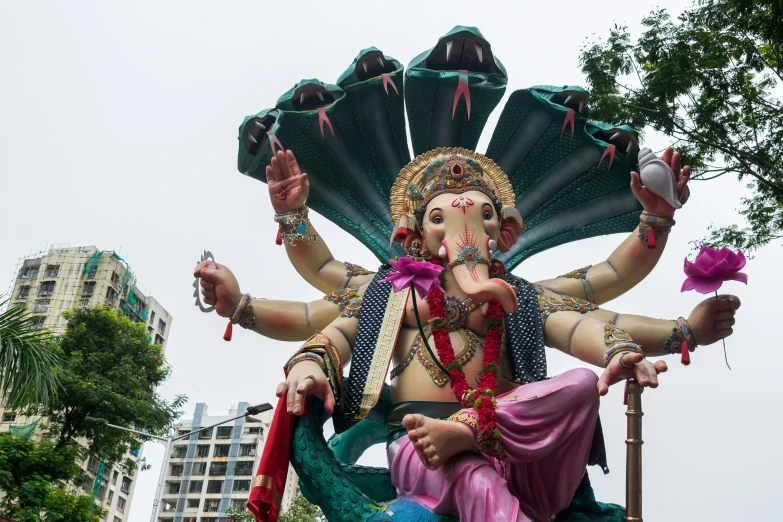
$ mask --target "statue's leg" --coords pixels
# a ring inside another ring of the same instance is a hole
[[[548,520],[569,505],[586,469],[598,415],[599,399],[596,373],[586,369],[575,369],[547,380],[525,385],[497,398],[497,426],[501,433],[501,444],[505,455],[502,460],[491,458],[500,474],[507,480],[510,492],[518,498],[522,509],[540,520]],[[475,410],[465,409],[452,416],[452,420],[457,420],[476,428],[477,422]]]
[[[407,496],[435,513],[459,516],[460,522],[527,522],[531,520],[520,511],[519,501],[509,490],[506,480],[499,475],[492,462],[478,454],[464,453],[456,456],[443,466],[434,471],[426,468],[418,456],[409,438],[404,436],[392,442],[387,450],[392,480],[399,496]]]

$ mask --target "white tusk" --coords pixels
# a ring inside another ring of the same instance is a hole
[[[628,146],[626,150],[626,154],[630,154],[634,147],[634,143],[635,142],[631,141]]]
[[[448,63],[450,56],[452,47],[453,43],[454,42],[450,41],[446,43],[446,60]]]
[[[445,258],[447,254],[445,246],[441,245],[441,246],[438,252],[439,257],[444,258]]]
[[[476,45],[476,50],[479,62],[482,63],[483,63],[483,50],[480,45]]]
[[[619,132],[617,132],[610,137],[610,141],[611,141],[620,136],[622,134]]]
[[[497,243],[494,239],[490,239],[488,242],[488,247],[490,251],[495,251],[497,248]]]
[[[583,112],[585,105],[586,107],[586,102],[581,100],[579,108],[579,112],[581,113]]]
[[[362,64],[365,74],[366,73],[368,72],[368,68],[366,63],[364,61]]]
[[[264,128],[263,124],[258,120],[253,120],[253,123],[257,126],[263,128]]]
[[[380,66],[383,67],[384,65],[384,63],[381,57],[377,57],[377,60]]]
[[[321,92],[319,91],[317,91],[317,95],[320,100],[323,101],[324,101],[324,98]]]
[[[569,95],[564,102],[564,105],[566,105],[572,100],[572,96],[570,95]]]
[[[304,103],[305,95],[303,91],[300,95],[300,101],[299,99],[300,104],[302,104]]]
[[[257,144],[258,142],[253,136],[252,134],[248,133],[248,137],[252,142]]]

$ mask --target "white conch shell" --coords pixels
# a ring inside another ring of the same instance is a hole
[[[645,147],[641,149],[638,156],[638,160],[640,169],[640,178],[643,185],[649,190],[666,201],[669,205],[675,209],[680,209],[682,206],[677,195],[677,188],[674,173],[670,166],[656,156],[651,149]]]

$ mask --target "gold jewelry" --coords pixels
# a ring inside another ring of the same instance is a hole
[[[621,353],[628,352],[640,353],[644,356],[643,352],[638,344],[634,343],[629,335],[611,322],[607,322],[604,328],[604,342],[608,349],[604,356],[604,367],[608,367],[611,359]]]
[[[344,289],[347,285],[349,281],[353,276],[358,275],[366,275],[371,273],[371,272],[357,265],[353,264],[349,262],[344,262],[346,268],[346,272],[340,282],[338,286],[338,291]]]
[[[415,339],[410,350],[403,361],[391,371],[391,379],[398,377],[409,365],[416,355],[420,362],[427,370],[434,383],[442,388],[448,381],[450,377],[442,371],[431,357],[427,351],[422,349],[423,345],[421,334],[418,334]],[[458,329],[457,331],[463,339],[463,349],[457,354],[455,358],[462,366],[472,359],[478,347],[482,345],[481,341],[475,333],[468,329]],[[424,326],[423,330],[425,336],[430,336],[432,329],[431,323]]]
[[[315,387],[316,386],[318,385],[318,382],[314,375],[313,376],[312,374],[307,376],[301,381],[303,382],[309,379],[311,379],[313,382]]]
[[[281,229],[280,238],[291,246],[295,246],[299,242],[305,242],[311,245],[317,243],[321,238],[316,234],[306,234],[307,229],[310,227],[311,223],[308,217],[309,213],[309,209],[303,206],[290,212],[275,215],[274,221],[279,223]]]
[[[634,369],[634,365],[630,365],[624,361],[624,355],[630,352],[626,351],[621,351],[619,357],[619,365],[624,368],[629,370],[633,370]]]

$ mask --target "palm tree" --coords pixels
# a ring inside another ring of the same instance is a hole
[[[47,403],[58,392],[60,363],[58,355],[49,347],[52,341],[50,333],[40,329],[35,316],[28,312],[24,306],[12,306],[0,314],[0,393],[6,398],[4,406],[10,409],[29,409],[34,410]],[[0,311],[9,301],[0,299]]]

